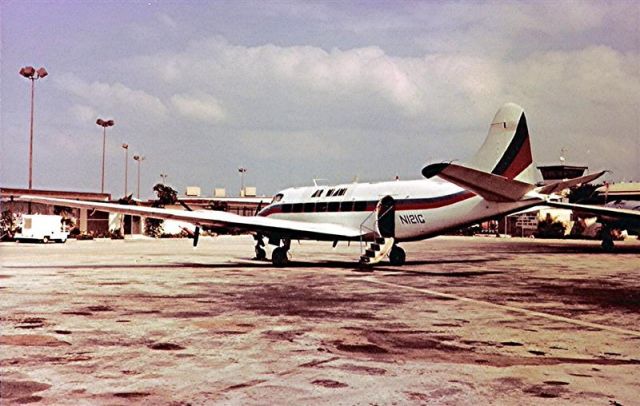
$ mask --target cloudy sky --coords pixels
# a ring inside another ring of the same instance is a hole
[[[151,186],[166,172],[169,183],[182,192],[187,185],[199,185],[206,196],[215,187],[224,187],[233,195],[240,189],[239,165],[247,167],[246,183],[266,195],[292,185],[310,184],[315,177],[334,182],[364,181],[419,178],[423,164],[434,161],[469,158],[482,143],[494,113],[506,101],[516,102],[526,109],[536,161],[541,164],[557,163],[563,148],[568,163],[588,165],[592,170],[611,169],[611,180],[640,180],[640,1],[540,1],[536,2],[420,1],[44,1],[5,0],[0,4],[1,22],[1,181],[2,186],[25,187],[28,179],[29,81],[17,74],[22,65],[45,66],[51,75],[36,82],[36,118],[34,152],[34,187],[90,191],[100,190],[101,130],[95,123],[98,117],[115,120],[115,126],[107,131],[106,190],[119,198],[124,192],[124,142],[146,158],[142,167],[143,196],[151,197]],[[135,189],[135,165],[130,159],[129,192]]]

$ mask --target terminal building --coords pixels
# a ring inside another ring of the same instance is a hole
[[[17,188],[0,188],[0,211],[10,210],[14,214],[30,213],[35,214],[56,214],[71,219],[80,234],[86,234],[99,237],[108,236],[114,231],[122,230],[125,235],[138,235],[144,233],[144,218],[137,216],[124,216],[120,215],[94,210],[71,208],[19,201],[18,198],[23,195],[29,195],[42,197],[91,201],[118,203],[118,199],[114,201],[110,193],[102,193],[52,190]],[[181,210],[186,210],[185,205],[193,210],[216,210],[229,212],[245,216],[255,215],[260,209],[268,204],[271,199],[266,197],[256,197],[256,187],[245,187],[243,193],[247,197],[226,197],[225,189],[215,189],[213,197],[200,197],[200,187],[188,187],[184,195],[178,197],[183,204],[170,205],[166,208]],[[166,221],[166,232],[171,233],[182,228],[185,224],[173,224],[179,222]],[[138,205],[151,206],[153,201],[136,201]]]
[[[104,212],[67,208],[36,203],[29,203],[16,200],[19,196],[28,195],[43,197],[107,202],[111,202],[111,194],[105,193],[83,192],[52,190],[13,188],[0,188],[0,199],[1,211],[9,210],[14,213],[51,214],[59,214],[65,217],[70,217],[76,219],[76,225],[81,233],[88,234],[107,234],[109,227],[109,214]]]

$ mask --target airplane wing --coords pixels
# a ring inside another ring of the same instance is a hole
[[[87,209],[161,219],[169,219],[187,222],[200,226],[221,227],[243,231],[256,232],[262,232],[270,234],[276,234],[286,238],[299,239],[309,238],[323,240],[350,239],[358,239],[362,234],[359,229],[352,228],[330,223],[313,223],[254,216],[242,216],[220,211],[190,211],[118,204],[42,197],[25,195],[20,197],[20,200],[60,206]]]
[[[551,207],[569,209],[579,214],[598,217],[605,222],[617,222],[622,221],[635,223],[640,225],[640,211],[634,210],[601,206],[590,205],[547,201],[545,204]]]

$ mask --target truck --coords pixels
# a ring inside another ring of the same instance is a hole
[[[62,216],[56,215],[39,215],[23,214],[19,224],[21,231],[14,236],[15,241],[19,242],[24,241],[38,241],[44,243],[51,241],[62,243],[66,242],[68,235],[64,225]]]

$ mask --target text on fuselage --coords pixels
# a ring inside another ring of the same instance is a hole
[[[404,215],[399,215],[400,222],[403,224],[422,224],[426,223],[426,222],[422,214],[408,214]]]

